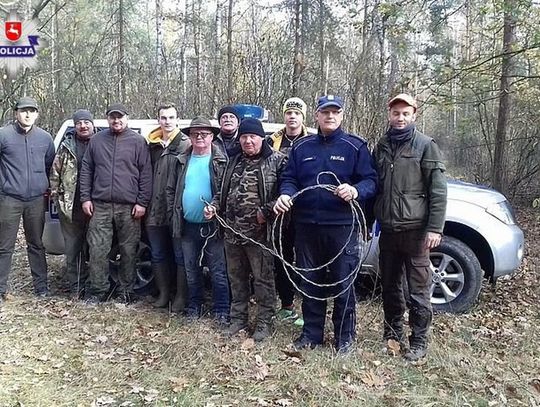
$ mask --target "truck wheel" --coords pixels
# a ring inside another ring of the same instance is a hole
[[[432,272],[431,301],[434,311],[439,312],[460,313],[469,311],[478,298],[482,286],[483,272],[479,262],[473,251],[465,244],[457,239],[452,237],[444,236],[440,245],[431,251],[430,256]]]
[[[140,295],[144,295],[152,293],[154,286],[150,257],[150,247],[142,241],[140,241],[137,253],[136,266],[135,264],[136,278],[134,286],[134,291]],[[118,271],[120,264],[120,256],[118,247],[115,243],[109,254],[109,266],[111,286],[115,289],[118,279]]]

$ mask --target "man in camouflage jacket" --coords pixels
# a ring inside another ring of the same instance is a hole
[[[87,257],[86,233],[88,228],[88,217],[83,213],[80,198],[79,176],[83,157],[90,139],[94,133],[93,115],[87,110],[81,109],[74,112],[73,119],[75,129],[71,132],[67,133],[57,152],[51,169],[50,178],[51,195],[57,208],[65,244],[66,268],[66,275],[70,292],[73,298],[78,298],[83,290],[87,275],[87,271],[85,267],[85,261]]]
[[[242,152],[231,157],[223,178],[222,188],[214,198],[211,205],[205,208],[205,216],[210,219],[217,211],[224,216],[227,224],[253,241],[269,246],[272,212],[273,205],[277,196],[279,176],[286,163],[286,156],[272,149],[264,139],[265,135],[262,125],[258,120],[249,118],[243,120],[239,127],[238,136]],[[257,245],[225,229],[225,249],[232,295],[231,314],[231,324],[227,334],[232,335],[248,328],[248,308],[250,296],[250,274],[253,275],[255,295],[258,311],[253,339],[258,343],[272,334],[272,318],[274,313],[275,287],[272,255]]]

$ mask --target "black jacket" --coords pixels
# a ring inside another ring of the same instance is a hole
[[[152,192],[152,171],[148,146],[144,138],[133,130],[126,128],[122,133],[115,135],[109,129],[103,130],[94,135],[90,141],[83,159],[80,178],[81,202],[95,200],[113,203],[136,204],[147,207],[150,201]]]

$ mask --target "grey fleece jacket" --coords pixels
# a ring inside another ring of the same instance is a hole
[[[50,134],[35,125],[26,134],[17,122],[0,128],[0,195],[8,195],[22,201],[29,201],[39,197],[45,193],[49,186],[48,175],[54,159],[55,151],[53,140]]]
[[[150,202],[152,191],[152,170],[148,145],[141,135],[127,128],[119,134],[113,134],[109,129],[103,130],[95,134],[90,141],[83,159],[80,177],[80,184],[81,202],[95,200],[112,203],[138,204],[146,208]]]

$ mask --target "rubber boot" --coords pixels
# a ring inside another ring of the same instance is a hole
[[[159,264],[153,264],[152,266],[154,277],[159,293],[158,298],[153,302],[153,306],[157,308],[162,308],[168,306],[170,298],[170,277],[169,268],[167,263],[161,263]]]
[[[182,266],[177,266],[177,286],[176,295],[171,307],[171,311],[176,313],[184,311],[186,305],[187,299],[187,281],[185,268]]]

